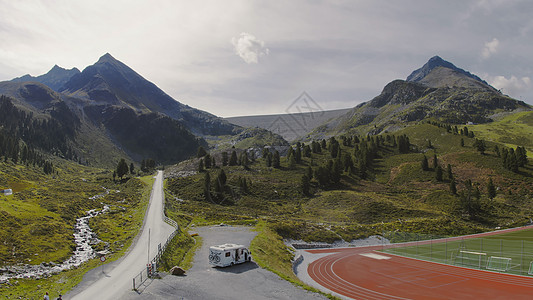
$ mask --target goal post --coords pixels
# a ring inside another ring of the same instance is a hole
[[[487,254],[483,252],[479,252],[464,250],[459,250],[458,254],[455,256],[454,263],[455,265],[459,265],[472,267],[476,267],[480,270],[485,264]]]
[[[503,272],[507,272],[509,269],[510,263],[511,265],[512,258],[502,257],[491,256],[488,260],[486,269],[496,271]]]

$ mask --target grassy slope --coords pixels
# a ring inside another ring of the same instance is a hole
[[[83,216],[88,209],[101,209],[104,204],[111,206],[111,213],[98,216],[91,220],[91,226],[100,238],[109,244],[112,254],[108,257],[108,261],[116,260],[126,251],[141,226],[152,185],[133,178],[124,183],[114,183],[108,171],[84,167],[67,162],[57,161],[55,165],[58,172],[55,176],[46,176],[39,170],[32,167],[1,163],[0,184],[13,188],[15,193],[11,196],[0,196],[0,211],[4,217],[1,219],[2,227],[9,229],[1,231],[3,241],[9,241],[9,247],[0,247],[0,254],[3,262],[20,263],[62,262],[71,255],[74,244],[71,236],[76,217]],[[60,293],[64,293],[80,282],[83,276],[87,271],[100,265],[99,259],[93,259],[76,269],[65,271],[45,279],[34,280],[26,279],[13,280],[8,284],[0,286],[0,294],[10,298],[33,299],[42,297],[43,291],[49,291],[54,299]],[[92,200],[88,198],[104,192],[103,186],[109,189],[110,194],[102,198]],[[11,227],[8,222],[14,222],[15,228]],[[103,248],[105,244],[101,243],[96,248]],[[10,231],[19,229],[15,235]],[[16,246],[15,256],[11,251]],[[143,179],[148,183],[151,179]],[[20,228],[15,227],[18,222]]]
[[[517,114],[509,115],[502,119],[492,123],[468,126],[469,130],[473,130],[479,138],[504,144],[510,147],[516,148],[518,146],[523,146],[527,148],[529,157],[533,157],[533,112],[522,112]]]
[[[318,188],[316,182],[312,181],[314,197],[304,197],[299,190],[299,181],[309,164],[315,167],[330,158],[328,153],[315,154],[293,170],[288,170],[286,159],[282,157],[282,169],[266,168],[261,158],[246,171],[241,167],[224,167],[233,194],[226,193],[223,205],[205,202],[203,192],[203,174],[170,181],[169,187],[179,198],[188,200],[169,204],[183,213],[192,215],[206,223],[229,221],[245,223],[257,218],[266,218],[275,222],[277,231],[289,237],[317,240],[350,239],[391,229],[450,235],[483,231],[498,226],[509,226],[527,219],[533,212],[527,200],[531,192],[533,173],[530,167],[522,169],[520,174],[515,174],[503,168],[500,160],[489,150],[482,156],[472,146],[474,139],[448,133],[441,128],[426,123],[406,128],[398,133],[408,135],[411,141],[418,149],[417,153],[399,154],[391,148],[383,150],[374,165],[370,180],[362,180],[356,176],[345,173],[339,185],[326,189]],[[438,163],[446,170],[447,164],[451,165],[459,191],[464,189],[463,182],[468,179],[473,181],[482,193],[481,203],[483,208],[482,217],[474,221],[463,214],[459,197],[449,193],[449,180],[445,173],[443,182],[436,181],[434,170],[422,171],[419,164],[424,154],[428,158],[431,166],[434,153],[438,155]],[[497,197],[491,201],[486,197],[486,185],[490,177],[499,189]],[[240,176],[250,181],[250,193],[239,193],[237,180]],[[219,171],[215,169],[210,171],[213,181]],[[352,152],[351,148],[342,146],[343,152]],[[434,148],[426,148],[430,139]],[[465,147],[460,146],[461,139],[465,139]],[[489,142],[488,149],[492,149],[494,144]]]

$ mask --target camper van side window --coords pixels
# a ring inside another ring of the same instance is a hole
[[[225,257],[230,257],[230,252],[226,252],[225,255]]]

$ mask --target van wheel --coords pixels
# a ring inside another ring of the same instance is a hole
[[[230,267],[234,266],[234,263],[232,261],[230,264]]]

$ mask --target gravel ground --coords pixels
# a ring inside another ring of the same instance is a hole
[[[280,278],[272,272],[260,268],[253,262],[246,263],[225,268],[215,268],[208,264],[208,250],[210,246],[227,243],[233,243],[248,246],[256,234],[248,227],[200,227],[195,230],[203,239],[202,246],[195,255],[193,267],[182,277],[167,275],[160,279],[148,280],[145,287],[139,293],[132,291],[123,296],[121,299],[202,299],[326,299],[324,296],[304,290]]]

